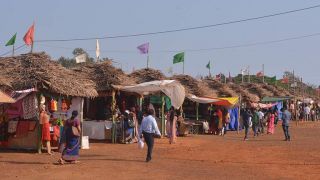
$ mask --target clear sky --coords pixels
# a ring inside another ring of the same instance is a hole
[[[22,38],[34,20],[36,24],[35,39],[61,39],[104,36],[110,36],[158,31],[213,24],[234,20],[271,14],[320,4],[320,1],[312,0],[270,0],[266,1],[248,0],[160,0],[107,0],[50,0],[5,0],[0,2],[0,55],[12,49],[4,45],[14,33],[18,33],[16,45],[24,44]],[[136,46],[146,42],[150,42],[150,64],[152,68],[160,69],[166,72],[169,67],[173,67],[175,73],[182,73],[182,64],[172,64],[172,57],[177,52],[162,52],[166,51],[181,51],[189,49],[215,48],[264,41],[275,40],[316,33],[320,33],[320,8],[253,21],[216,27],[182,32],[149,36],[100,40],[101,56],[111,58],[121,63],[123,68],[127,72],[131,72],[133,68],[138,69],[146,66],[146,56],[138,53]],[[266,75],[282,78],[282,71],[294,69],[296,74],[303,77],[305,81],[319,85],[320,35],[308,38],[258,46],[208,51],[185,52],[185,73],[194,76],[207,74],[206,64],[210,60],[213,65],[212,73],[217,74],[221,72],[226,74],[230,71],[232,75],[238,74],[240,69],[249,65],[252,73],[260,72],[262,64],[265,64]],[[78,46],[88,51],[91,56],[95,57],[95,40],[88,41],[35,43],[35,51],[46,51],[52,58],[56,59],[62,56],[72,57],[72,50]],[[24,48],[17,53],[26,53],[29,49]]]

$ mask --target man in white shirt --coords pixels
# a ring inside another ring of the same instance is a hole
[[[260,124],[259,128],[258,128],[260,133],[263,134],[264,132],[264,112],[263,114],[262,109],[259,109],[258,113],[259,119],[259,126]]]
[[[146,159],[146,163],[147,162],[151,161],[152,157],[152,152],[154,144],[154,135],[161,137],[161,134],[158,128],[155,118],[153,117],[154,113],[154,110],[152,109],[148,109],[147,116],[143,118],[140,129],[140,134],[142,134],[148,147],[148,151]]]
[[[310,112],[311,109],[310,108],[307,104],[306,107],[304,109],[305,116],[305,120],[308,121],[309,120]]]

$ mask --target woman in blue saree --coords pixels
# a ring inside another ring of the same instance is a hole
[[[76,163],[78,158],[79,158],[79,152],[80,140],[80,136],[74,134],[72,127],[76,127],[80,135],[81,130],[80,123],[78,119],[76,119],[76,118],[78,114],[77,110],[72,112],[72,117],[66,121],[64,126],[65,144],[66,142],[65,147],[62,152],[62,156],[59,161],[60,164],[64,164],[64,162],[75,163]]]

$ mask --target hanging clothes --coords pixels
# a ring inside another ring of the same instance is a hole
[[[57,105],[57,101],[53,99],[52,99],[50,103],[50,109],[52,112],[56,112],[58,110]]]
[[[22,108],[23,106],[23,118],[26,119],[31,119],[37,116],[38,112],[37,103],[38,105],[37,100],[37,99],[35,95],[36,94],[32,94],[28,96],[23,99]]]

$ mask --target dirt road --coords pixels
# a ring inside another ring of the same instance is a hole
[[[313,179],[320,179],[320,123],[303,123],[298,126],[292,125],[291,130],[292,142],[287,142],[283,141],[283,133],[280,125],[278,126],[274,135],[265,135],[255,138],[250,137],[249,141],[243,141],[243,133],[230,132],[224,137],[208,135],[198,135],[179,138],[177,144],[169,145],[167,139],[157,139],[156,142],[152,161],[148,163],[144,162],[146,149],[142,150],[137,149],[137,144],[124,145],[120,144],[90,143],[90,150],[81,150],[80,164],[59,166],[55,164],[59,157],[58,152],[53,156],[24,152],[0,152],[0,179],[84,179]]]

